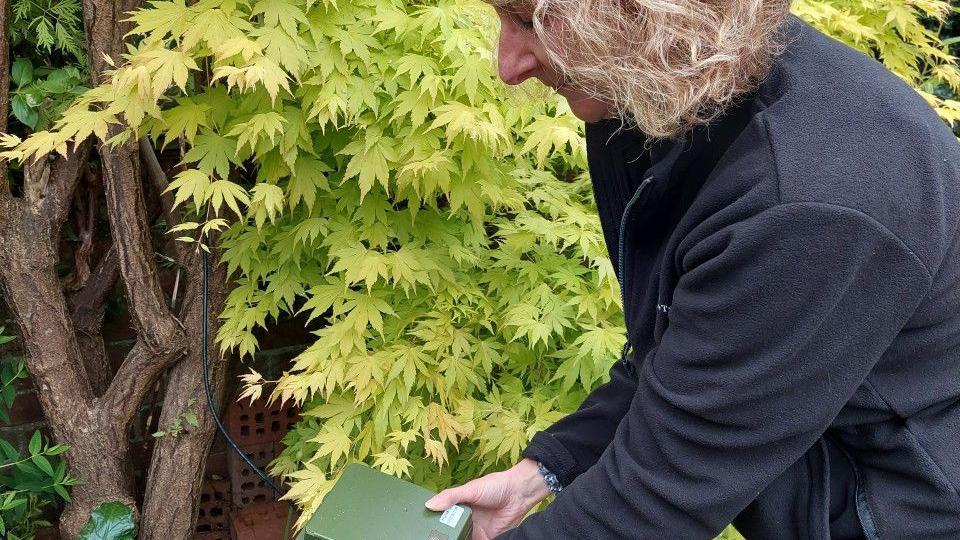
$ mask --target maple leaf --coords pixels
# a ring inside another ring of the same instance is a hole
[[[352,444],[349,434],[344,431],[342,427],[332,422],[328,422],[324,424],[321,433],[311,439],[310,442],[315,442],[321,444],[316,454],[319,456],[329,457],[330,470],[334,469],[342,458],[348,457]]]
[[[266,27],[279,27],[289,35],[298,35],[299,31],[298,26],[299,23],[307,23],[308,21],[303,11],[295,4],[285,0],[258,0],[253,4],[252,15],[263,15],[262,25]]]
[[[391,138],[369,135],[370,131],[363,140],[358,139],[345,146],[339,153],[352,156],[347,165],[343,180],[358,177],[361,201],[377,181],[383,186],[385,191],[389,191],[389,165],[397,160],[396,145]]]
[[[254,219],[257,227],[262,227],[264,223],[268,220],[272,223],[276,220],[278,213],[282,212],[285,203],[283,190],[279,186],[263,183],[258,183],[251,189],[252,197],[250,200],[250,209],[254,214]]]
[[[177,105],[164,112],[163,118],[166,128],[164,135],[164,146],[181,135],[192,145],[201,126],[208,127],[207,120],[207,113],[211,108],[210,104],[198,102],[189,96],[176,99]]]
[[[212,130],[204,130],[197,136],[194,145],[184,154],[183,163],[196,163],[198,169],[208,175],[215,174],[223,178],[229,177],[231,163],[237,166],[241,163],[236,153],[237,143],[235,139],[222,136]]]
[[[330,192],[330,185],[327,181],[327,173],[334,171],[327,164],[319,160],[304,156],[299,156],[293,168],[293,172],[287,182],[287,189],[290,195],[290,209],[293,210],[301,202],[306,206],[308,211],[312,211],[314,202],[318,191]]]
[[[169,35],[173,37],[179,37],[184,29],[188,27],[194,16],[193,12],[186,4],[184,0],[161,1],[151,0],[147,3],[150,9],[133,11],[127,21],[133,22],[133,27],[129,34],[149,34],[154,36],[163,37]]]
[[[409,460],[397,456],[388,452],[382,452],[375,455],[374,466],[379,468],[385,473],[397,476],[398,477],[409,476],[409,471],[412,465]]]
[[[243,218],[243,216],[238,204],[250,205],[250,200],[245,188],[233,182],[226,180],[216,180],[207,186],[203,196],[204,201],[208,199],[217,216],[223,204],[226,204],[238,217]]]
[[[347,309],[350,311],[344,319],[344,323],[353,327],[356,332],[364,332],[368,325],[382,334],[383,330],[383,314],[396,315],[396,313],[390,305],[381,298],[373,295],[360,294],[355,296],[343,303],[343,309]]]
[[[177,207],[188,199],[192,197],[194,205],[199,208],[205,199],[205,195],[210,185],[210,179],[208,175],[201,170],[193,169],[187,169],[178,174],[162,192],[175,191],[174,207]]]
[[[272,111],[253,114],[248,120],[235,124],[231,130],[227,133],[227,136],[237,136],[236,148],[238,153],[245,145],[249,145],[251,150],[255,150],[257,145],[262,137],[266,137],[271,144],[274,143],[275,137],[282,133],[286,119],[279,113]]]

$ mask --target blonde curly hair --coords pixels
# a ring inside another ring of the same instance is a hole
[[[694,126],[711,121],[738,96],[755,89],[785,44],[778,31],[789,12],[790,0],[483,0],[512,13],[532,13],[533,30],[539,38],[555,69],[568,84],[610,105],[612,113],[623,120],[624,128],[637,127],[650,138],[675,138]]]

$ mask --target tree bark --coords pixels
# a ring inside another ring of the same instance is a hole
[[[202,262],[198,253],[191,252],[187,285],[181,315],[187,329],[188,353],[169,373],[160,422],[161,427],[169,425],[182,413],[191,410],[197,415],[199,426],[178,437],[161,437],[155,445],[149,471],[142,513],[143,528],[139,538],[145,540],[191,539],[196,519],[195,512],[201,489],[206,458],[216,430],[213,418],[206,404],[201,357]],[[210,380],[216,405],[221,411],[227,366],[213,340],[218,324],[215,315],[222,310],[227,295],[225,266],[216,264],[216,250],[211,250],[215,253],[210,255],[209,294],[210,314],[208,357],[210,361]]]
[[[107,297],[119,278],[119,268],[115,248],[111,246],[92,272],[81,289],[69,297],[68,301],[76,330],[81,353],[94,396],[100,396],[107,389],[112,373],[108,359],[102,333]]]
[[[123,468],[126,459],[127,433],[123,425],[118,424],[97,405],[84,368],[73,322],[56,269],[62,210],[60,205],[69,203],[64,194],[79,175],[81,164],[86,162],[88,145],[84,145],[66,159],[58,159],[51,165],[43,160],[28,179],[28,183],[44,177],[50,188],[39,197],[7,200],[5,222],[0,229],[0,241],[4,247],[0,252],[0,282],[6,301],[18,323],[27,358],[27,365],[53,436],[71,447],[66,456],[72,474],[83,479],[96,479],[74,490],[74,498],[60,523],[64,538],[75,538],[88,517],[90,508],[105,500],[117,500],[133,504],[131,486]]]
[[[185,274],[186,292],[176,318],[160,286],[149,226],[162,210],[171,226],[175,218],[169,194],[157,197],[159,208],[145,210],[142,164],[150,186],[159,193],[168,184],[149,144],[132,140],[115,148],[98,145],[113,245],[92,272],[79,278],[83,286],[68,299],[56,270],[61,229],[68,216],[92,146],[91,140],[76,143],[67,158],[42,158],[24,166],[23,196],[14,196],[5,180],[0,184],[0,290],[20,328],[27,364],[54,438],[71,447],[66,456],[72,474],[82,480],[60,520],[61,537],[75,539],[96,505],[111,499],[136,507],[128,471],[129,429],[142,403],[164,371],[171,368],[160,421],[165,427],[192,408],[200,426],[156,441],[139,529],[141,538],[185,539],[191,538],[205,461],[214,431],[214,421],[206,407],[200,351],[201,297],[201,267],[199,254],[176,245],[175,257]],[[137,5],[138,0],[82,0],[93,83],[98,84],[107,65],[104,55],[119,62],[128,25],[118,20]],[[101,336],[104,302],[119,275],[122,279],[137,340],[112,379],[102,379],[106,357]],[[226,299],[225,269],[211,256],[209,336],[216,335],[219,314]],[[219,404],[226,370],[216,346],[210,343],[211,381]],[[0,56],[0,116],[6,119],[9,81],[9,57]],[[0,26],[0,49],[7,50],[6,24]],[[9,0],[0,0],[0,17],[6,18]],[[119,132],[119,126],[111,126],[109,137]]]

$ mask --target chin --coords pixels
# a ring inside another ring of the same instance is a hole
[[[598,100],[589,98],[583,98],[575,100],[567,98],[568,105],[575,116],[587,123],[595,122],[603,119],[609,116],[610,112],[608,105]]]

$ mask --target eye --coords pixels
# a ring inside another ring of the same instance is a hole
[[[526,29],[531,30],[533,29],[533,23],[531,18],[528,18],[528,16],[517,11],[510,11],[509,13],[511,17],[517,24]]]

